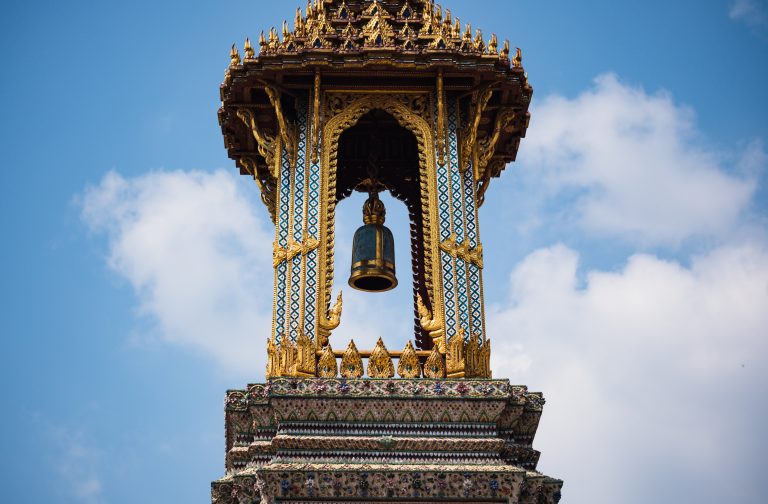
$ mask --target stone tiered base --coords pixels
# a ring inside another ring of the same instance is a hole
[[[535,472],[539,454],[531,448],[544,402],[541,394],[528,392],[525,387],[511,386],[507,380],[447,380],[303,379],[277,378],[241,391],[228,391],[226,410],[226,476],[212,484],[213,504],[407,502],[556,504],[559,500],[562,482]]]

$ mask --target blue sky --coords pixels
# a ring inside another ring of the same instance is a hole
[[[540,469],[566,480],[563,503],[730,502],[748,504],[768,502],[768,486],[760,470],[768,442],[764,427],[768,406],[768,240],[765,142],[768,138],[768,6],[764,0],[535,2],[455,0],[443,3],[462,19],[523,49],[524,63],[535,89],[532,126],[518,159],[492,187],[480,217],[486,254],[485,287],[495,375],[545,391],[548,402],[535,447],[543,451]],[[269,331],[271,229],[254,185],[237,176],[225,153],[215,114],[229,46],[292,17],[296,4],[281,2],[137,2],[6,2],[0,22],[2,65],[0,132],[2,267],[0,329],[3,345],[0,472],[7,501],[100,504],[209,501],[209,483],[223,472],[223,391],[263,379],[263,345]],[[397,292],[372,300],[345,290],[345,321],[335,335],[337,346],[385,335],[393,347],[405,343],[410,313],[405,295]],[[341,204],[338,248],[347,252],[362,200]],[[405,236],[404,210],[391,203],[389,221],[397,236]],[[337,259],[338,278],[348,266],[346,252]],[[403,238],[397,255],[408,257]]]

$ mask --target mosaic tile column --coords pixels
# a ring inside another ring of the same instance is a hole
[[[275,297],[273,338],[278,344],[287,338],[295,344],[301,330],[311,339],[315,338],[317,318],[317,297],[320,191],[320,165],[311,161],[308,139],[311,135],[311,122],[308,100],[299,98],[296,103],[297,116],[296,123],[296,139],[298,148],[295,167],[291,165],[290,155],[282,144],[280,175],[276,222],[276,248],[283,251],[284,257],[275,267]]]
[[[446,158],[441,161],[440,156],[435,152],[437,172],[437,189],[439,236],[440,243],[447,243],[451,238],[454,225],[451,188],[452,170],[449,162],[450,152]],[[456,268],[455,259],[448,251],[440,250],[440,259],[444,302],[445,324],[445,334],[446,340],[450,340],[458,331],[456,284]],[[438,114],[437,107],[435,104],[433,116],[437,118]],[[434,127],[436,132],[438,126],[436,121]],[[435,135],[436,140],[440,135]]]
[[[441,266],[445,301],[446,335],[448,340],[462,328],[465,332],[467,342],[472,334],[477,334],[484,342],[484,312],[482,286],[482,268],[475,186],[470,166],[461,168],[459,150],[461,123],[461,114],[457,101],[449,100],[447,104],[447,129],[446,133],[447,147],[446,163],[441,166],[437,157],[438,209],[441,249]]]

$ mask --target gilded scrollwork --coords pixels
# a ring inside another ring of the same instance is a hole
[[[463,130],[461,136],[460,161],[459,165],[461,172],[466,171],[475,148],[476,144],[478,131],[482,117],[493,94],[493,89],[489,86],[484,88],[473,93],[470,111],[470,120]]]
[[[283,262],[286,261],[290,262],[294,258],[299,255],[306,255],[312,251],[317,250],[320,244],[318,240],[310,236],[305,236],[303,242],[297,242],[290,236],[286,247],[282,247],[276,242],[273,243],[273,266],[276,267]]]
[[[413,110],[428,108],[428,96],[423,93],[384,94],[326,93],[326,124],[322,134],[323,195],[321,206],[322,226],[321,235],[325,237],[324,247],[320,249],[321,253],[320,290],[320,301],[329,307],[334,275],[336,189],[339,137],[345,130],[355,125],[360,118],[371,110],[380,109],[392,115],[401,126],[411,131],[416,138],[418,146],[422,227],[424,243],[425,286],[433,305],[434,317],[442,321],[444,311],[440,276],[434,269],[434,265],[439,265],[439,251],[438,247],[436,170],[434,155],[434,140],[432,123]]]
[[[320,124],[320,106],[321,98],[320,100],[321,88],[321,77],[319,72],[316,72],[314,83],[313,99],[312,146],[312,163],[317,164],[319,161],[319,146]]]
[[[504,130],[515,120],[516,116],[515,112],[510,109],[504,109],[497,114],[493,132],[490,136],[477,141],[476,157],[474,161],[475,169],[475,180],[480,180],[484,175],[490,161],[493,157],[498,143]]]
[[[437,130],[438,161],[441,166],[445,164],[446,147],[445,143],[446,139],[445,131],[446,127],[445,116],[445,96],[443,74],[442,68],[438,73],[437,82],[437,95],[438,107]]]
[[[265,90],[267,94],[275,112],[281,138],[287,153],[288,153],[291,166],[296,166],[298,153],[297,134],[297,128],[285,118],[281,102],[281,95],[278,90],[271,86],[265,86]]]
[[[462,328],[448,340],[446,358],[446,370],[448,377],[464,377],[465,365],[465,330]]]
[[[483,256],[483,249],[482,244],[479,244],[475,247],[470,247],[469,242],[465,241],[460,244],[457,241],[457,237],[455,233],[452,233],[447,239],[440,243],[439,247],[443,251],[451,255],[452,257],[461,259],[466,263],[475,265],[482,269],[484,265]]]
[[[295,365],[292,375],[300,377],[315,377],[317,369],[316,352],[315,346],[309,337],[302,331],[300,331],[297,341],[297,353]]]
[[[258,125],[254,115],[251,110],[244,108],[239,108],[236,113],[238,118],[249,127],[256,143],[259,154],[265,159],[270,175],[276,179],[279,172],[279,156],[276,157],[276,149],[278,146],[273,137],[262,132]]]

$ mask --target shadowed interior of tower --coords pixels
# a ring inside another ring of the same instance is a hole
[[[428,298],[425,282],[422,209],[419,175],[418,144],[412,132],[402,126],[389,113],[375,108],[360,118],[357,123],[342,134],[339,141],[339,166],[336,197],[338,202],[348,197],[356,190],[363,192],[378,191],[389,191],[392,196],[405,204],[408,211],[410,224],[411,258],[413,297],[414,331],[418,347],[427,351],[433,345],[428,333],[420,326],[416,298],[420,294],[424,300]],[[391,281],[377,274],[372,274],[358,282],[358,289],[374,292],[386,290],[391,286]],[[406,238],[395,236],[395,240]]]

